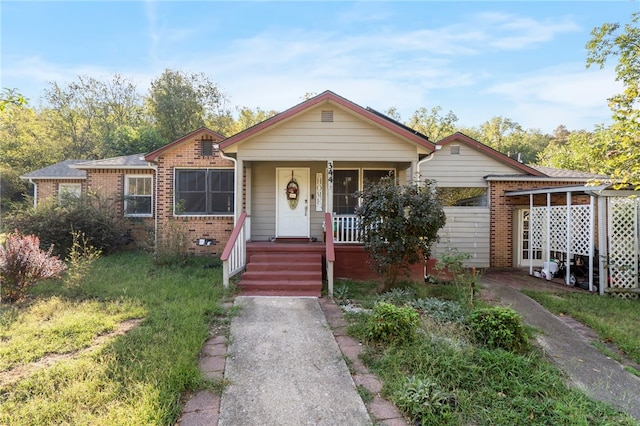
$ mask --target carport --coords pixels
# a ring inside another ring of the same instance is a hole
[[[554,262],[564,264],[565,268],[560,268],[566,285],[575,285],[575,272],[586,270],[589,291],[609,292],[616,293],[624,297],[637,297],[640,292],[638,280],[640,201],[639,192],[614,190],[608,184],[599,186],[575,186],[543,188],[506,192],[505,195],[510,197],[527,195],[529,199],[530,217],[529,272],[534,276],[533,251],[542,251],[546,267]],[[585,265],[577,265],[580,259],[586,259]]]

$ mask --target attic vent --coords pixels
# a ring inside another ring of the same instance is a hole
[[[451,145],[450,148],[450,154],[455,155],[459,155],[460,153],[460,145]]]
[[[201,143],[201,155],[204,156],[213,156],[213,140],[202,140]]]
[[[323,110],[321,113],[321,122],[332,122],[334,121],[333,114],[333,110]]]

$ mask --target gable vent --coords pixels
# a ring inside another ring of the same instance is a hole
[[[333,110],[323,110],[321,113],[321,122],[333,122],[334,120],[333,114]]]
[[[460,145],[451,145],[450,148],[450,154],[455,155],[459,155],[460,153]]]

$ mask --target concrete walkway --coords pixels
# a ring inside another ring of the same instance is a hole
[[[367,425],[372,424],[364,404],[358,393],[346,364],[316,298],[270,297],[236,297],[236,303],[242,307],[239,316],[232,321],[231,328],[232,343],[229,348],[224,378],[231,383],[224,391],[221,402],[219,421],[219,426],[290,425]]]
[[[593,332],[579,323],[568,318],[562,319],[546,310],[538,303],[521,292],[520,288],[529,286],[535,290],[536,285],[548,288],[549,284],[540,279],[518,276],[512,272],[503,272],[499,273],[490,273],[483,277],[481,283],[502,305],[511,307],[521,315],[526,323],[540,330],[537,340],[545,352],[559,368],[565,372],[570,383],[580,389],[595,400],[606,402],[640,420],[640,378],[626,371],[620,363],[604,355],[592,343],[596,338]]]
[[[235,304],[241,306],[240,313],[232,319],[230,343],[222,336],[213,336],[204,344],[200,356],[200,367],[206,377],[218,380],[224,379],[227,384],[222,397],[204,389],[188,398],[177,426],[251,425],[362,425],[407,426],[406,421],[399,410],[389,401],[381,397],[382,384],[358,358],[363,346],[346,333],[347,326],[341,310],[332,299],[322,298],[265,297],[240,297],[236,298]],[[364,404],[355,386],[361,386],[370,396]]]

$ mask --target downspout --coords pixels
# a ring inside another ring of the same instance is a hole
[[[157,164],[148,161],[148,165],[154,170],[154,205],[155,209],[154,214],[154,252],[158,251],[157,250],[158,230],[158,207],[159,203],[158,188],[158,169]]]
[[[422,164],[432,160],[434,158],[435,152],[440,150],[443,146],[435,144],[435,150],[426,157],[421,160],[417,161],[417,171],[416,169],[417,177],[417,183],[420,184],[422,176],[421,172],[421,168]],[[428,277],[428,264],[425,264],[423,270],[423,275],[425,279]],[[426,258],[425,261],[429,261]]]
[[[238,196],[240,191],[238,186],[239,178],[238,162],[237,159],[228,156],[220,149],[218,144],[218,152],[220,153],[220,157],[224,159],[232,161],[234,164],[234,186],[235,196],[234,217],[234,227],[237,222],[240,212],[241,214],[242,199]]]
[[[422,180],[421,179],[421,165],[425,163],[432,160],[434,157],[435,152],[440,150],[443,147],[440,145],[435,145],[435,151],[434,151],[426,157],[421,160],[417,162],[417,167],[418,181]]]
[[[37,206],[37,192],[38,186],[37,188],[37,183],[34,182],[32,178],[29,178],[28,180],[34,187],[33,204],[34,210]]]

